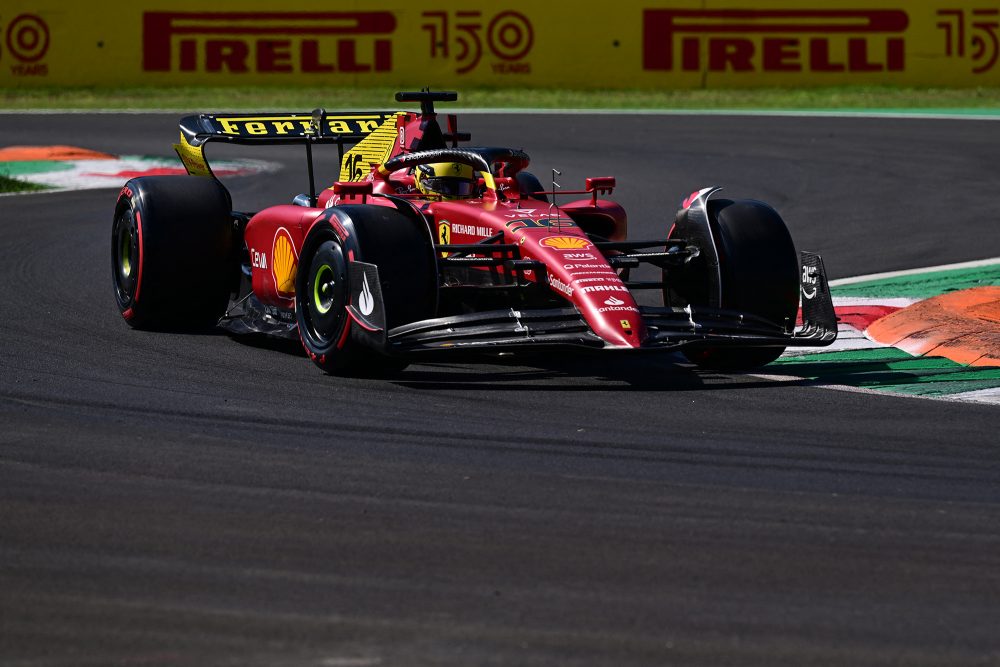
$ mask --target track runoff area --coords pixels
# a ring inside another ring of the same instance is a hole
[[[985,260],[830,281],[839,325],[839,339],[829,348],[790,350],[758,374],[769,379],[795,381],[835,389],[967,402],[1000,404],[1000,257]]]

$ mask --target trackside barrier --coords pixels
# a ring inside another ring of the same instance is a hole
[[[733,0],[579,2],[504,0],[472,6],[443,0],[417,3],[410,0],[245,2],[189,0],[130,1],[106,0],[99,5],[48,0],[6,0],[0,7],[0,84],[5,88],[72,85],[196,85],[285,84],[458,88],[469,86],[608,88],[703,88],[868,84],[926,86],[1000,86],[1000,2],[993,0],[773,0],[769,2]]]

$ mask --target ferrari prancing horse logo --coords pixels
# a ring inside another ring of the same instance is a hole
[[[448,220],[443,220],[438,223],[437,243],[443,245],[447,245],[451,243],[451,224]],[[442,252],[440,257],[447,257],[449,253]]]

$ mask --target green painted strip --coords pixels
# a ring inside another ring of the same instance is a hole
[[[934,271],[926,273],[881,279],[832,287],[831,291],[834,297],[864,297],[887,298],[900,297],[918,299],[923,299],[954,291],[976,287],[1000,285],[1000,264],[967,269]]]
[[[893,347],[875,349],[820,353],[804,358],[781,358],[767,368],[779,374],[805,378],[825,383],[882,390],[892,393],[927,396],[941,396],[964,392],[1000,387],[1000,367],[967,367],[940,357],[914,357]]]
[[[42,160],[40,161],[20,161],[0,162],[0,174],[15,176],[21,176],[29,174],[55,172],[72,170],[74,167],[74,163],[70,161],[60,161]]]

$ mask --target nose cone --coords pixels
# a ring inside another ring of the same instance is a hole
[[[613,268],[591,246],[576,252],[563,252],[547,261],[549,269],[548,281],[551,288],[572,302],[585,318],[592,330],[611,345],[618,347],[639,348],[647,335],[638,307],[629,291]]]
[[[551,289],[571,302],[581,313],[594,332],[613,347],[636,348],[641,346],[647,334],[637,306],[628,289],[614,270],[581,230],[569,221],[557,227],[549,220],[537,220],[524,218],[505,222],[511,240],[521,247],[522,256],[540,260],[548,269],[548,282]]]
[[[616,275],[610,275],[598,282],[579,282],[579,277],[575,282],[580,297],[576,300],[577,306],[594,331],[612,346],[634,348],[640,347],[646,335],[645,329],[637,305],[628,290]]]

